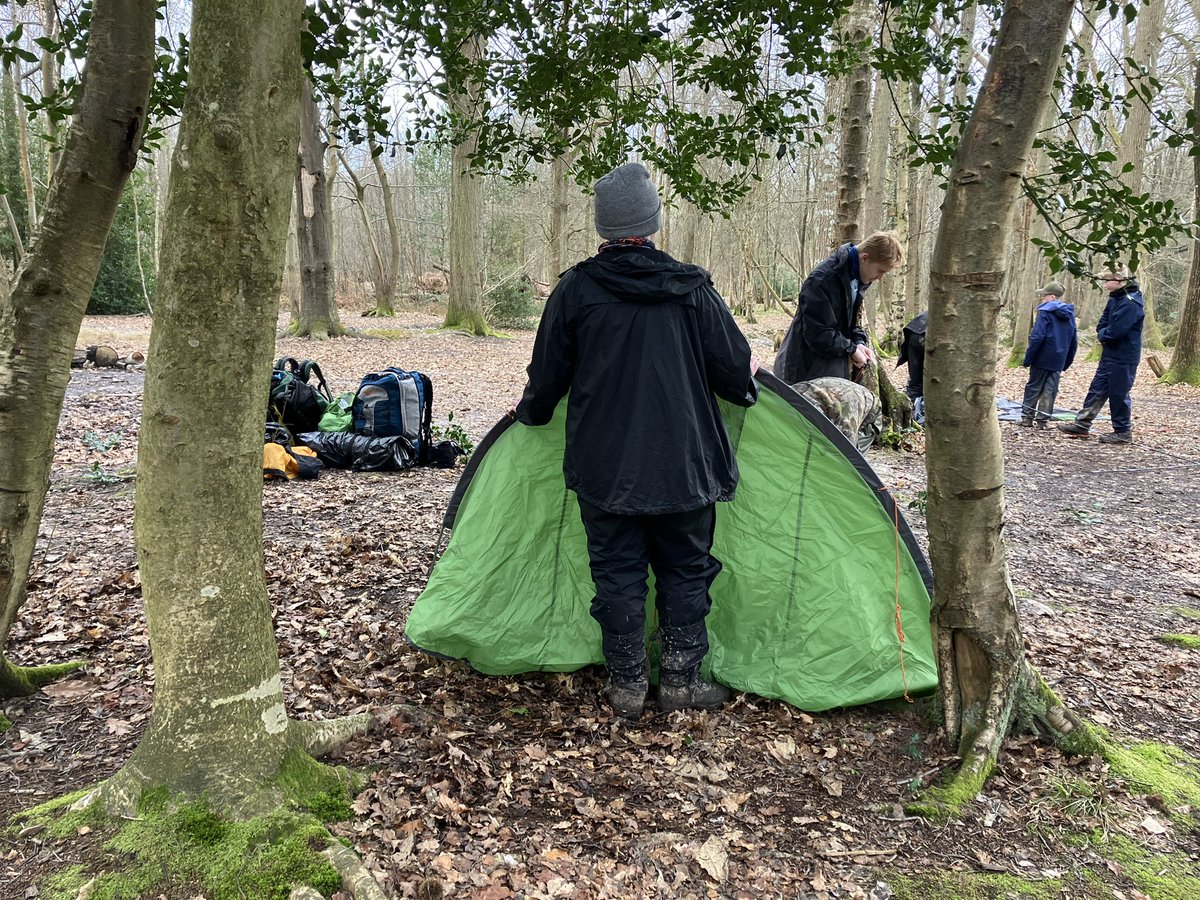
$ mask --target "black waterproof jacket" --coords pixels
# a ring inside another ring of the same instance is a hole
[[[516,412],[517,420],[531,426],[545,425],[569,390],[564,471],[567,486],[587,502],[614,514],[641,515],[691,511],[733,496],[738,478],[733,449],[713,394],[744,407],[757,401],[757,386],[750,377],[750,348],[703,268],[679,263],[663,252],[648,247],[620,246],[607,249],[566,272],[545,305],[528,371],[529,380]]]
[[[803,283],[800,291],[797,314],[781,345],[773,366],[775,375],[788,384],[829,376],[850,379],[850,358],[856,345],[869,343],[866,333],[858,324],[866,285],[860,282],[857,291],[852,292],[852,263],[850,255],[851,243],[841,246],[810,273]]]
[[[1145,313],[1143,296],[1136,282],[1131,282],[1111,293],[1097,326],[1097,336],[1102,346],[1101,361],[1136,366],[1140,361],[1141,348]]]

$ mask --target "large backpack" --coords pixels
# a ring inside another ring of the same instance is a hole
[[[281,423],[293,434],[315,431],[321,418],[332,399],[329,389],[318,364],[310,360],[298,361],[293,358],[285,357],[276,361],[272,374],[267,415],[269,421]],[[315,374],[316,387],[308,383]]]
[[[432,382],[426,374],[390,367],[382,372],[365,375],[355,395],[353,406],[353,429],[355,433],[372,437],[404,437],[413,445],[420,463],[426,463],[432,442],[431,422],[433,394]]]

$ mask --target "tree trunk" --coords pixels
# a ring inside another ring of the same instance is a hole
[[[29,150],[28,123],[24,105],[20,99],[21,90],[19,65],[13,64],[9,68],[9,81],[15,94],[16,118],[19,162],[26,200],[26,218],[27,232],[31,240],[38,224],[37,202]]]
[[[931,265],[929,329],[926,356],[927,450],[930,552],[936,579],[933,616],[945,726],[963,758],[956,793],[973,795],[994,766],[1003,738],[1012,725],[1019,696],[1036,688],[1037,680],[1025,658],[1019,620],[1009,577],[1004,540],[1003,454],[995,408],[995,366],[1005,260],[1012,207],[1062,52],[1073,5],[1072,0],[1011,0],[1006,4],[989,68],[954,160]]]
[[[926,303],[921,281],[921,248],[925,223],[923,169],[909,167],[907,218],[908,228],[905,259],[905,321],[910,320],[921,312]],[[909,115],[914,118],[923,117],[921,89],[920,84],[912,84],[909,89],[908,105]]]
[[[88,73],[77,113],[69,128],[65,149],[46,202],[42,224],[17,271],[9,299],[0,308],[0,445],[6,448],[0,456],[0,640],[1,652],[24,595],[48,485],[56,431],[70,373],[74,343],[99,269],[103,248],[124,187],[134,166],[143,134],[153,59],[154,0],[97,0],[93,13],[86,65]],[[17,670],[0,663],[0,697],[28,693],[37,688]]]
[[[320,115],[307,74],[302,73],[301,125],[298,161],[295,178],[298,228],[297,233],[300,263],[300,287],[299,316],[288,329],[294,335],[322,340],[344,334],[334,298],[334,274],[332,256],[330,215],[324,165],[324,147],[319,133]]]
[[[484,335],[489,332],[483,309],[482,285],[481,226],[483,218],[481,183],[470,171],[470,158],[477,146],[477,138],[473,129],[454,144],[452,153],[449,243],[450,247],[449,299],[444,327],[462,329],[476,335]],[[478,87],[471,82],[459,89],[451,91],[449,102],[456,129],[477,115]],[[481,58],[483,37],[476,34],[466,38],[459,49],[468,64]]]
[[[546,252],[545,279],[552,290],[556,286],[560,273],[565,270],[567,255],[566,242],[569,207],[568,196],[568,160],[563,156],[558,156],[553,161],[551,167],[551,182],[550,221]]]
[[[861,58],[847,76],[845,101],[842,107],[839,138],[837,219],[835,229],[835,243],[858,242],[864,235],[862,221],[869,163],[868,140],[871,124],[871,96],[872,74],[869,53],[860,50]],[[848,24],[849,38],[856,46],[868,39],[875,5],[869,0],[854,0]]]
[[[865,201],[865,231],[886,228],[885,199],[887,195],[887,175],[888,153],[892,123],[892,111],[891,90],[881,71],[875,78],[875,93],[871,115],[869,165]],[[890,299],[893,288],[892,279],[883,279],[876,287],[875,296],[868,300],[868,321],[873,332],[878,334],[878,311],[883,310],[885,315],[890,306]]]
[[[1200,240],[1192,240],[1191,258],[1186,290],[1180,315],[1178,336],[1169,368],[1162,380],[1167,383],[1187,383],[1200,386]],[[1200,154],[1193,157],[1195,182],[1194,193],[1193,220],[1200,221]],[[1196,68],[1193,109],[1200,109],[1200,60],[1197,60]],[[1200,117],[1193,125],[1193,145],[1200,148]]]
[[[202,798],[217,809],[241,818],[278,808],[282,798],[280,767],[301,763],[319,724],[288,722],[264,575],[261,457],[264,390],[269,378],[299,117],[301,86],[300,28],[303,0],[197,0],[193,7],[192,62],[169,195],[159,307],[152,329],[139,448],[135,527],[146,617],[155,671],[154,702],[149,727],[127,764],[92,795],[116,815],[134,815],[137,798],[148,788],[165,787],[173,797]],[[191,375],[199,368],[208,373],[202,382]],[[332,731],[342,723],[319,723]]]
[[[1132,98],[1128,117],[1120,134],[1120,152],[1116,166],[1121,180],[1136,196],[1143,192],[1144,172],[1147,139],[1150,131],[1151,110],[1148,102],[1139,94]],[[1138,9],[1135,35],[1131,56],[1133,65],[1146,70],[1152,78],[1158,76],[1158,58],[1167,6],[1166,0],[1146,0]],[[1143,345],[1148,349],[1157,350],[1165,349],[1155,313],[1152,284],[1144,284],[1145,318],[1143,325]],[[1133,166],[1129,172],[1123,171],[1126,165]]]
[[[43,48],[41,56],[42,92],[43,98],[51,97],[58,89],[60,72],[56,55]],[[61,154],[56,148],[59,138],[59,126],[47,115],[45,125],[49,148],[47,155],[47,184],[52,183]],[[44,35],[51,41],[57,41],[60,35],[59,19],[55,0],[42,0],[40,10]]]
[[[376,308],[367,314],[372,315],[393,316],[394,312],[392,305],[392,290],[387,290],[386,296],[382,293],[392,281],[389,276],[375,230],[366,201],[366,186],[343,155],[342,161],[347,175],[355,192],[356,203],[368,243],[369,262],[376,300]],[[386,308],[381,311],[380,306],[386,302]]]
[[[379,180],[389,239],[389,252],[384,271],[383,283],[376,286],[376,305],[371,314],[378,316],[394,316],[394,298],[401,251],[400,244],[400,232],[395,212],[393,195],[389,178],[382,160],[382,154],[374,142],[369,140],[368,145]]]

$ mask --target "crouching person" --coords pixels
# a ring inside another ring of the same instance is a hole
[[[630,719],[640,718],[648,691],[645,615],[648,568],[655,573],[662,649],[658,700],[661,709],[717,708],[730,698],[728,689],[700,678],[700,667],[709,647],[705,620],[711,604],[709,589],[722,566],[712,555],[716,502],[732,499],[739,478],[733,451],[715,397],[746,407],[758,399],[751,350],[704,269],[675,261],[649,240],[661,227],[661,200],[645,166],[634,162],[614,169],[595,184],[595,224],[602,241],[598,253],[565,273],[548,300],[538,330],[523,396],[515,410],[517,420],[531,427],[548,423],[560,399],[568,395],[564,473],[567,486],[577,493],[596,593],[590,612],[600,625],[608,676],[605,695],[615,713]]]

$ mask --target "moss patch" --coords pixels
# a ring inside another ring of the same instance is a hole
[[[1191,619],[1200,620],[1200,610],[1193,607],[1180,606],[1176,607],[1173,607],[1171,611],[1176,614]]]
[[[293,748],[285,757],[280,769],[280,783],[288,800],[297,807],[309,811],[323,822],[343,821],[352,817],[351,803],[354,795],[361,789],[361,779],[345,768],[323,765],[301,750]]]
[[[1020,900],[1056,900],[1062,896],[1065,888],[1063,881],[1058,879],[1033,881],[1003,874],[948,872],[938,872],[920,876],[900,875],[885,878],[886,882],[893,892],[894,900],[928,900],[932,897],[959,900],[997,900],[1001,898]]]
[[[906,806],[908,813],[938,821],[945,821],[959,814],[964,806],[976,797],[983,788],[996,766],[992,760],[979,773],[973,774],[956,773],[946,784],[929,788],[920,799]]]
[[[1190,806],[1194,811],[1200,811],[1200,762],[1174,747],[1153,743],[1144,743],[1126,747],[1110,741],[1104,749],[1104,757],[1114,772],[1140,791],[1161,796],[1168,807]],[[1195,819],[1184,815],[1181,822],[1186,825],[1194,824]]]
[[[4,733],[12,727],[13,723],[7,717],[0,713],[0,734]]]
[[[340,875],[318,852],[333,842],[331,835],[312,815],[281,811],[245,822],[231,822],[202,803],[188,803],[167,812],[168,798],[157,790],[139,804],[139,818],[120,822],[106,818],[95,808],[61,814],[48,832],[70,841],[87,815],[93,828],[107,839],[103,847],[108,855],[98,875],[76,865],[56,874],[44,886],[49,897],[76,897],[80,886],[95,877],[91,900],[131,900],[179,888],[192,888],[213,900],[242,900],[247,897],[286,900],[294,884],[309,884],[327,897],[340,887]],[[55,813],[42,807],[36,815],[43,820]],[[62,809],[68,800],[55,800],[55,809]]]
[[[1092,845],[1100,854],[1122,866],[1125,875],[1137,885],[1138,889],[1156,900],[1194,900],[1200,896],[1200,864],[1181,853],[1171,854],[1155,854],[1147,851],[1129,839],[1117,834],[1105,835],[1098,832],[1092,834]]]
[[[413,333],[409,330],[397,328],[372,328],[360,330],[360,335],[387,340],[405,340],[412,337]]]
[[[45,900],[76,900],[81,888],[89,879],[81,865],[73,865],[55,874],[49,878],[44,886],[44,894]]]
[[[1190,649],[1200,649],[1200,635],[1182,634],[1164,634],[1159,636],[1159,639],[1165,643],[1171,644]]]

